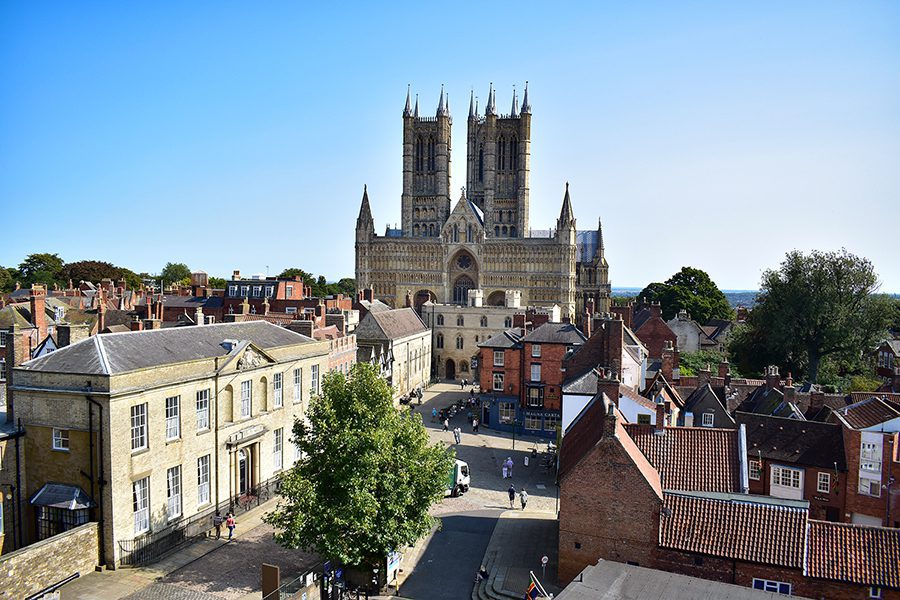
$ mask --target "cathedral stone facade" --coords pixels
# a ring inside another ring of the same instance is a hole
[[[413,108],[409,91],[403,113],[403,156],[402,221],[400,229],[387,228],[384,235],[377,236],[366,189],[356,224],[356,278],[358,290],[372,286],[376,297],[396,307],[412,302],[417,306],[427,302],[467,304],[469,289],[481,289],[487,305],[503,306],[507,290],[520,290],[523,305],[559,305],[562,316],[576,321],[590,300],[595,311],[609,312],[610,286],[600,223],[596,230],[578,231],[567,185],[555,230],[532,230],[529,225],[530,136],[532,112],[526,85],[521,108],[514,92],[510,114],[498,115],[495,90],[491,89],[483,116],[471,97],[467,125],[467,185],[455,206],[451,206],[450,178],[452,121],[448,101],[442,89],[435,117],[420,116],[417,97]]]

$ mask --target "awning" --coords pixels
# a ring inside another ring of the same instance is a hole
[[[51,483],[46,483],[31,497],[30,502],[32,505],[39,506],[60,508],[70,510],[77,510],[91,508],[97,505],[86,493],[81,487],[69,484]]]

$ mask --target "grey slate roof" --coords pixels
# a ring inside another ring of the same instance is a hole
[[[521,341],[529,343],[540,343],[574,345],[582,345],[587,339],[580,330],[571,323],[544,323],[525,336]]]
[[[513,328],[495,335],[479,344],[478,347],[491,348],[513,348],[521,339],[521,328]]]
[[[599,379],[599,375],[595,368],[579,376],[564,382],[562,388],[563,393],[569,394],[586,395],[595,395],[597,392],[597,386]]]
[[[90,497],[81,487],[69,484],[51,483],[46,483],[30,498],[30,504],[37,506],[61,508],[68,510],[74,510],[90,508],[96,505]]]
[[[788,418],[738,412],[734,415],[737,423],[746,425],[747,449],[749,454],[755,457],[758,453],[764,458],[777,461],[832,470],[837,466],[838,471],[847,471],[842,432],[843,428],[838,424],[804,421]]]
[[[774,600],[787,597],[776,593],[756,590],[749,587],[730,584],[615,562],[600,559],[597,565],[587,567],[577,579],[571,583],[557,596],[557,600]]]
[[[33,371],[61,373],[96,374],[106,374],[111,375],[183,362],[225,356],[230,352],[222,343],[227,339],[248,340],[261,349],[267,349],[313,342],[311,338],[263,321],[225,323],[196,327],[180,327],[136,332],[114,333],[94,336],[58,350],[48,355],[25,362],[20,368]]]
[[[395,340],[427,331],[428,329],[413,309],[407,307],[396,309],[370,312],[360,323],[355,331],[358,340]]]

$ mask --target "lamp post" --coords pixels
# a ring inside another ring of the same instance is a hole
[[[895,478],[891,475],[888,479],[887,484],[882,486],[886,491],[886,518],[885,527],[891,527],[891,493],[892,487],[895,482]]]

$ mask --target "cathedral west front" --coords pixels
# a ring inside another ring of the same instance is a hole
[[[531,230],[529,223],[530,138],[532,111],[526,83],[521,109],[515,92],[509,114],[498,114],[495,90],[491,90],[482,116],[472,96],[467,121],[466,186],[456,203],[452,204],[450,182],[452,117],[442,88],[435,116],[420,116],[417,97],[413,107],[409,91],[403,113],[403,178],[400,229],[387,228],[384,235],[377,236],[366,189],[356,224],[356,289],[373,286],[375,297],[395,307],[404,306],[409,296],[416,307],[426,302],[467,304],[469,290],[481,289],[485,305],[504,305],[507,290],[519,290],[523,306],[560,306],[562,316],[577,320],[590,298],[596,311],[609,311],[610,286],[600,223],[596,230],[578,231],[567,184],[555,230]]]

